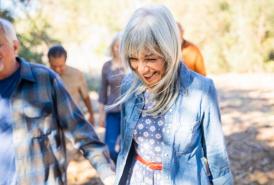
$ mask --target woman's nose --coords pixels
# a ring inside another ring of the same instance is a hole
[[[144,72],[148,71],[149,68],[148,67],[145,62],[140,62],[139,65],[138,69],[140,69],[138,71],[143,73]]]

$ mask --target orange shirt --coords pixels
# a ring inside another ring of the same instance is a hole
[[[195,44],[189,42],[185,40],[184,41],[182,47],[182,55],[183,61],[189,69],[190,69],[202,75],[206,76],[206,72],[204,62],[203,57],[198,47],[194,45]]]

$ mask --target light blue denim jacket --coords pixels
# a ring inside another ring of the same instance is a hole
[[[233,185],[232,173],[231,172],[222,129],[221,125],[220,114],[215,87],[212,80],[208,79],[188,70],[183,64],[180,64],[180,93],[175,103],[170,109],[167,114],[167,119],[165,123],[165,129],[169,131],[163,133],[163,148],[162,159],[163,167],[162,174],[163,184],[170,185],[207,185],[211,184],[218,185]],[[132,142],[133,140],[133,131],[137,122],[140,117],[142,109],[144,105],[144,98],[142,94],[139,95],[133,94],[122,106],[121,141],[121,149],[118,157],[116,173],[116,184],[124,185],[130,168],[131,162],[134,158],[135,153]],[[132,82],[132,74],[125,77],[121,88],[122,94],[129,88]]]

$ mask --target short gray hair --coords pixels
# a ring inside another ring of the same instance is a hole
[[[124,31],[121,43],[121,53],[122,59],[126,67],[131,71],[129,59],[132,55],[137,55],[147,49],[163,57],[165,62],[165,74],[161,80],[156,85],[151,88],[151,91],[156,102],[155,106],[147,113],[156,114],[165,112],[175,101],[179,93],[179,69],[181,50],[179,38],[179,34],[175,19],[173,17],[171,12],[164,5],[155,5],[153,6],[148,6],[137,9],[131,17]],[[147,87],[142,83],[136,83],[140,80],[135,73],[135,75],[133,84],[125,94],[121,101],[124,101],[134,93],[143,92]]]
[[[18,40],[14,26],[13,27],[12,23],[7,20],[6,19],[0,18],[0,31],[2,31],[2,32],[7,40],[8,40],[8,41],[11,45],[13,42],[14,41],[18,41]]]

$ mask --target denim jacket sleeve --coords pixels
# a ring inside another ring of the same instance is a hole
[[[122,81],[121,86],[120,92],[121,96],[124,96],[127,90],[129,89],[132,82],[132,76],[129,74],[124,77]],[[121,139],[126,139],[124,138],[125,136],[125,120],[126,116],[129,116],[127,115],[126,114],[125,107],[125,103],[122,103],[121,106],[121,130],[120,128]],[[120,146],[123,147],[123,145]]]
[[[223,131],[222,132],[221,119],[220,112],[218,103],[216,90],[213,82],[210,80],[208,91],[204,98],[204,112],[203,123],[204,147],[205,155],[207,158],[209,167],[211,174],[211,180],[214,185],[233,185],[233,179],[230,167],[228,155],[226,149]]]
[[[68,93],[65,89],[61,81],[57,76],[53,80],[53,96],[56,112],[56,118],[60,128],[64,131],[66,137],[73,142],[75,148],[82,151],[84,157],[88,159],[95,168],[99,174],[103,181],[108,177],[115,175],[111,167],[111,161],[109,160],[108,153],[104,144],[100,142],[98,137],[93,128],[86,120],[81,112],[75,104],[72,99]]]

